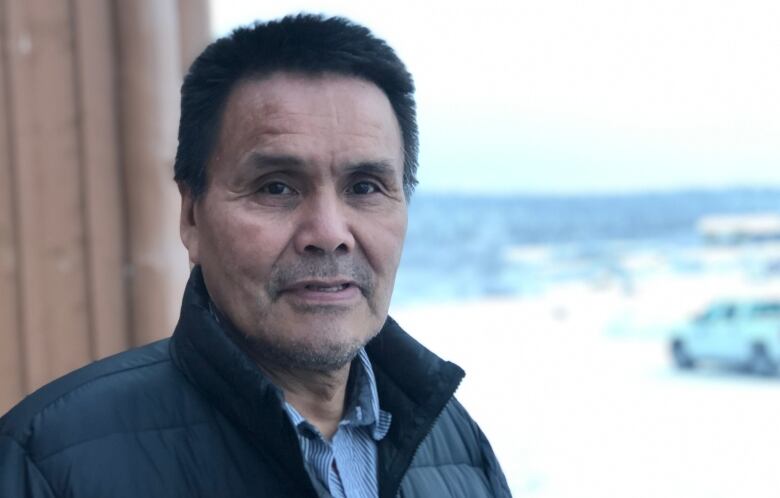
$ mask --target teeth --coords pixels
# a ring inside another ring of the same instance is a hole
[[[337,292],[342,290],[346,288],[348,284],[342,284],[334,286],[325,286],[307,285],[306,288],[310,290],[321,292]]]

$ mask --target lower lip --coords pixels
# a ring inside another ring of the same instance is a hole
[[[328,292],[324,291],[320,291],[304,288],[289,290],[284,292],[285,295],[297,301],[312,305],[321,304],[350,304],[355,301],[360,297],[360,291],[356,286],[351,285],[341,290]]]

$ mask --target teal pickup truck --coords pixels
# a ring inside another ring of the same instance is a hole
[[[679,368],[687,369],[704,364],[716,364],[729,367],[744,368],[761,375],[776,375],[780,366],[780,298],[779,300],[729,301],[718,302],[710,306],[686,325],[673,333],[670,342],[672,359]]]

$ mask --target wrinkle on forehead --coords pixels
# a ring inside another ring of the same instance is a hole
[[[328,127],[357,119],[377,127],[381,126],[375,118],[379,111],[389,110],[395,119],[395,114],[385,93],[373,83],[357,77],[329,74],[314,76],[295,73],[280,72],[261,79],[246,79],[240,82],[232,92],[231,97],[244,97],[231,100],[245,100],[244,104],[251,103],[255,105],[258,116],[270,119],[289,117],[305,117],[325,120]],[[344,112],[366,110],[362,107],[346,105],[351,99],[344,91],[343,83],[360,86],[367,93],[375,93],[379,98],[374,100],[373,112],[357,113],[343,117]],[[249,87],[263,89],[247,96]],[[298,113],[295,109],[306,109]],[[274,85],[279,81],[283,85]],[[285,91],[294,88],[294,92]]]
[[[388,154],[403,163],[403,149],[400,126],[387,96],[373,83],[357,78],[338,75],[304,76],[292,73],[277,73],[264,78],[243,80],[231,92],[225,109],[217,147],[213,158],[215,165],[225,160],[230,164],[239,163],[253,151],[268,149],[272,151],[305,153],[309,149],[321,152],[330,151],[334,156],[347,151],[381,152],[385,160]],[[340,144],[347,144],[342,151]]]
[[[381,117],[387,113],[392,116],[395,130],[400,140],[400,126],[390,103],[383,91],[370,82],[351,77],[330,75],[313,77],[303,77],[281,73],[261,80],[244,80],[232,92],[225,111],[226,128],[253,129],[257,132],[275,135],[290,134],[301,134],[309,132],[336,132],[347,135],[362,136],[378,135],[389,131]],[[374,93],[380,98],[370,100],[362,98],[359,106],[345,90],[343,83],[360,85],[367,94]],[[284,86],[272,84],[281,79]]]

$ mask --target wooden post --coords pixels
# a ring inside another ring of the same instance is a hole
[[[8,76],[7,45],[7,31],[5,9],[5,0],[0,0],[0,413],[5,412],[24,392],[21,334],[18,317],[19,305],[17,287],[18,281],[15,213],[12,166],[13,154],[10,148],[10,123],[6,82]]]
[[[132,341],[137,345],[169,335],[175,324],[188,271],[188,260],[179,239],[179,196],[172,178],[177,137],[179,90],[181,79],[181,54],[179,41],[177,0],[136,0],[116,2],[119,37],[119,69],[120,109],[124,176],[126,188],[129,253],[131,282],[130,295]]]
[[[213,40],[210,31],[209,0],[178,0],[178,6],[180,33],[180,38],[182,69],[182,74],[185,75],[189,67],[194,60],[200,53]]]
[[[109,0],[75,0],[73,14],[76,45],[80,124],[79,128],[84,176],[84,198],[86,218],[88,266],[88,285],[92,327],[92,349],[94,358],[101,358],[126,349],[129,345],[126,284],[124,276],[125,238],[123,209],[124,203],[120,162],[117,119],[116,60],[113,7]]]
[[[76,129],[77,117],[73,44],[68,3],[39,0],[6,0],[4,12],[8,29],[6,54],[13,69],[7,79],[12,132],[11,137],[14,154],[14,184],[17,204],[18,242],[17,263],[21,304],[20,323],[22,331],[27,391],[36,388],[54,377],[83,365],[91,359],[89,333],[90,328],[86,288],[85,237],[81,184],[80,149]]]

